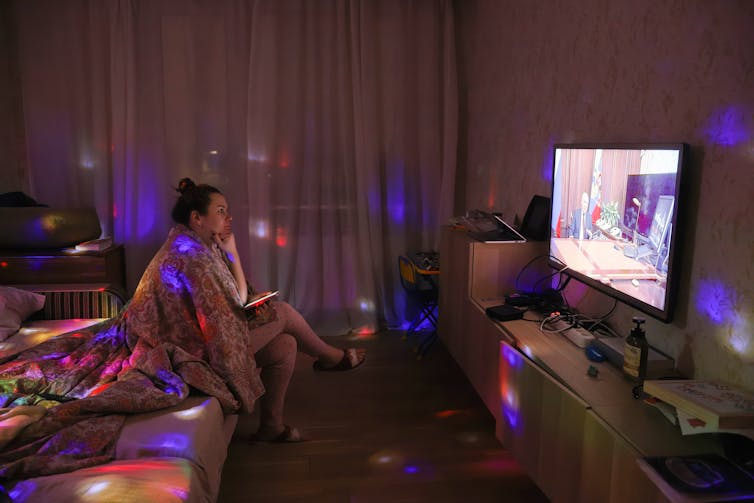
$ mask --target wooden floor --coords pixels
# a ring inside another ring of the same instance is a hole
[[[242,417],[230,447],[222,478],[219,503],[250,502],[361,502],[544,502],[548,501],[494,437],[494,420],[444,347],[438,342],[423,360],[416,361],[411,342],[403,342],[399,333],[386,333],[366,338],[348,339],[341,337],[329,339],[337,346],[359,346],[367,348],[367,362],[352,372],[314,373],[309,356],[299,355],[286,406],[287,422],[302,429],[310,441],[297,444],[273,445],[249,444],[248,439],[256,428],[257,417]]]

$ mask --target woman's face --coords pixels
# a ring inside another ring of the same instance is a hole
[[[192,229],[196,232],[208,243],[212,242],[213,237],[216,233],[222,237],[231,232],[231,225],[232,217],[228,209],[228,204],[226,199],[222,194],[216,193],[211,193],[206,215],[202,215],[196,212],[192,215]]]

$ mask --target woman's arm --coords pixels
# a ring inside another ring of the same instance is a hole
[[[218,233],[213,236],[216,244],[224,252],[228,262],[230,270],[234,278],[242,305],[246,303],[248,298],[248,290],[247,283],[238,253],[234,235],[232,232],[221,237]]]

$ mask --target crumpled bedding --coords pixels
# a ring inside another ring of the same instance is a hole
[[[197,235],[180,224],[172,229],[167,240],[149,264],[132,299],[118,317],[88,328],[58,336],[22,353],[0,366],[0,408],[11,409],[21,406],[42,406],[47,412],[30,420],[11,437],[0,453],[0,481],[18,479],[69,471],[113,460],[117,437],[127,414],[152,411],[180,403],[193,390],[216,397],[225,413],[251,412],[255,401],[264,391],[252,353],[248,348],[248,327],[233,278],[218,247],[205,245]]]

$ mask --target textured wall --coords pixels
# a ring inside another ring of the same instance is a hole
[[[25,172],[25,158],[23,134],[23,122],[21,118],[21,108],[20,103],[21,97],[16,68],[14,39],[10,13],[10,1],[0,0],[0,119],[0,175],[0,193],[15,191],[28,191],[28,185]]]
[[[686,373],[754,387],[754,232],[751,227],[754,208],[754,2],[691,0],[658,1],[578,0],[543,1],[459,0],[455,5],[457,11],[459,67],[461,83],[461,132],[459,158],[465,189],[456,205],[457,213],[474,207],[493,208],[512,221],[523,213],[532,194],[550,195],[551,144],[574,141],[645,142],[686,142],[690,145],[688,206],[684,216],[691,222],[682,242],[682,277],[674,321],[670,324],[647,320],[649,342],[675,356]],[[605,313],[613,301],[576,284],[568,294],[588,314]],[[622,333],[627,333],[634,310],[621,305],[610,320]]]

